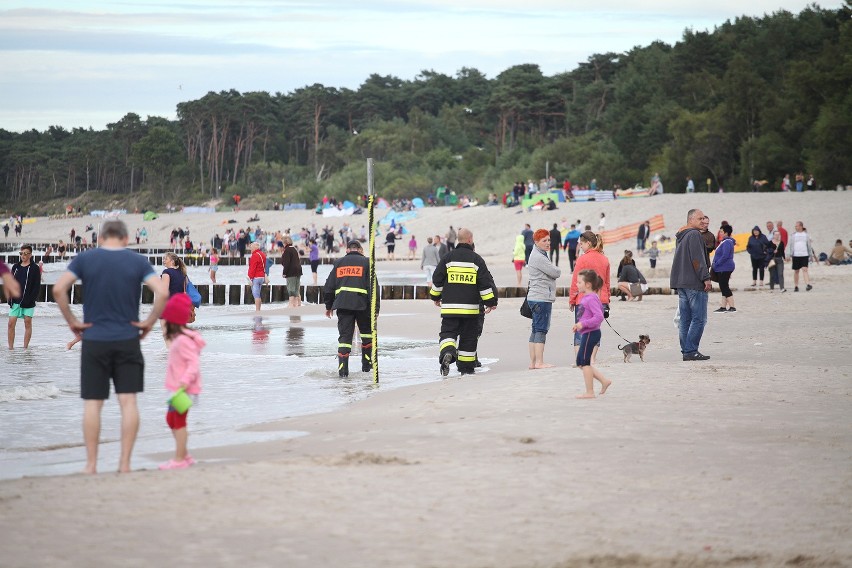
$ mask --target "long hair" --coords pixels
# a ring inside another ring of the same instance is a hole
[[[593,292],[599,292],[603,286],[604,282],[600,275],[598,275],[595,271],[590,269],[580,271],[579,275],[584,281],[592,285]]]
[[[185,277],[187,273],[185,264],[179,256],[173,252],[167,252],[164,256],[164,258],[169,258],[174,263],[176,267]]]
[[[178,335],[183,333],[186,327],[169,321],[164,321],[165,327],[165,335],[166,340],[171,340]]]

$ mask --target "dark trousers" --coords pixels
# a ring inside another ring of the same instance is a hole
[[[752,275],[754,281],[758,281],[758,274],[759,276],[759,280],[763,283],[765,272],[765,260],[762,258],[757,258],[751,257]]]
[[[339,356],[347,357],[351,351],[351,345],[354,334],[354,329],[357,322],[362,344],[362,362],[368,363],[371,362],[371,352],[373,337],[370,314],[369,310],[354,311],[338,309],[337,311],[339,336],[338,353]]]
[[[558,266],[559,262],[560,247],[557,245],[551,245],[549,256],[551,262]],[[554,255],[555,257],[555,263],[554,260]]]
[[[576,260],[576,248],[570,248],[569,246],[568,250],[568,254],[571,273],[572,271],[573,273]]]
[[[440,334],[440,342],[439,363],[446,352],[451,353],[459,372],[473,372],[475,367],[478,337],[481,332],[479,317],[449,317],[443,316]]]

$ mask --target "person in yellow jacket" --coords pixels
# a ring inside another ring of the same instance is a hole
[[[369,259],[364,256],[361,242],[352,239],[347,246],[347,254],[335,262],[324,286],[324,297],[327,318],[331,318],[333,311],[337,310],[339,336],[338,351],[338,372],[340,377],[348,377],[348,362],[351,351],[355,325],[357,322],[362,344],[362,371],[367,372],[371,370],[373,363],[371,357],[373,334],[370,312],[371,293]],[[379,303],[377,296],[377,314]]]
[[[477,359],[478,336],[481,332],[479,321],[480,304],[484,306],[484,314],[488,313],[497,308],[497,297],[493,279],[484,261],[473,249],[473,236],[471,230],[458,229],[457,246],[440,260],[433,275],[430,297],[441,310],[442,322],[440,334],[440,346],[439,361],[441,374],[447,377],[450,365],[455,362],[461,375],[474,373]]]
[[[516,238],[513,254],[513,262],[517,277],[517,286],[522,287],[522,272],[526,263],[525,246],[525,240],[524,235],[518,234]]]

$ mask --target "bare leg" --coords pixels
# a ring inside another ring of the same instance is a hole
[[[803,267],[801,270],[803,275],[803,279],[805,286],[809,285],[809,272],[807,267]]]
[[[16,332],[16,327],[17,317],[9,317],[8,322],[8,347],[10,350],[14,350],[14,344]]]
[[[25,324],[24,347],[26,349],[28,348],[32,334],[32,317],[25,317],[24,320]]]
[[[517,286],[520,287],[521,287],[522,279],[522,271],[516,271],[517,279]]]
[[[256,310],[258,313],[261,309],[261,299],[259,298],[255,298],[256,299],[254,301]]]
[[[799,281],[799,270],[794,270],[794,286],[797,287],[798,287]]]
[[[599,346],[595,346],[593,349],[591,357],[591,363],[593,366],[596,360],[596,356],[599,348]]]
[[[318,274],[319,273],[315,272],[313,274],[313,285],[316,286],[317,286],[318,282]]]
[[[188,431],[185,427],[177,430],[173,430],[173,434],[176,442],[176,449],[174,461],[183,461],[186,459],[188,452],[187,446],[188,436]]]
[[[535,368],[537,369],[552,368],[554,365],[544,363],[543,356],[544,351],[545,347],[545,343],[534,343],[535,355],[535,361],[536,359]]]
[[[529,369],[535,369],[537,364],[536,358],[535,343],[528,343],[529,348],[530,362]]]
[[[101,420],[101,412],[104,402],[103,400],[84,400],[83,426],[84,440],[86,448],[87,462],[83,473],[92,474],[97,473],[97,461]]]
[[[596,368],[592,367],[593,374],[594,378],[600,382],[602,387],[600,393],[602,395],[604,394],[612,383],[612,381],[607,378]]]
[[[117,395],[121,410],[121,454],[119,468],[119,473],[127,473],[131,471],[130,462],[133,448],[138,433],[139,425],[139,416],[137,404],[137,398],[135,393],[125,393]]]
[[[583,376],[586,389],[584,394],[575,396],[579,399],[595,399],[594,386],[594,372],[591,365],[587,365],[582,367]]]

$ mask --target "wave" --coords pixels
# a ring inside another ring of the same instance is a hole
[[[38,400],[44,400],[56,398],[60,395],[60,391],[55,385],[49,385],[33,384],[35,385],[18,386],[0,389],[0,403],[21,400],[31,401]]]

